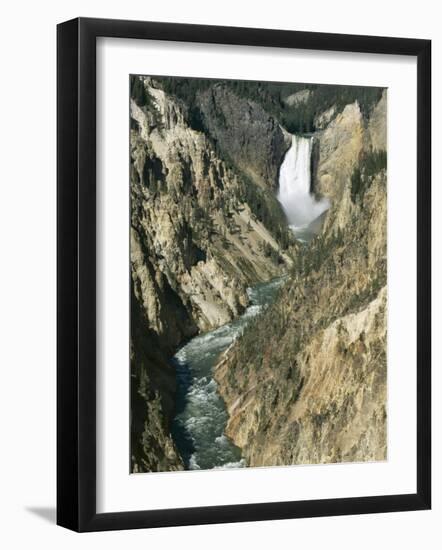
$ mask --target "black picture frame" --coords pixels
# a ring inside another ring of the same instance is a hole
[[[58,195],[57,286],[57,524],[79,532],[278,519],[418,510],[430,509],[431,503],[431,285],[431,177],[431,41],[417,39],[345,35],[260,29],[82,18],[58,24],[57,33],[58,58],[57,63],[57,165]],[[217,506],[110,513],[96,512],[96,177],[96,37],[110,37],[220,44],[293,48],[328,51],[403,55],[417,57],[417,396],[417,493],[367,497]]]

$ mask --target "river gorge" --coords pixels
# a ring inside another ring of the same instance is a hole
[[[379,460],[386,456],[386,90],[305,84],[287,84],[139,76],[131,76],[131,472],[145,472]]]
[[[278,289],[284,281],[284,278],[278,278],[248,289],[250,303],[245,312],[231,323],[224,325],[213,331],[196,336],[176,353],[173,359],[177,374],[178,385],[177,392],[177,412],[172,425],[172,435],[187,469],[204,469],[241,467],[245,465],[240,451],[224,433],[228,417],[225,405],[218,391],[218,387],[213,375],[213,371],[222,356],[235,341],[246,325],[273,301]]]
[[[246,466],[240,451],[225,434],[228,417],[225,404],[218,391],[218,386],[213,376],[213,372],[220,360],[251,320],[262,313],[266,307],[272,303],[280,286],[284,283],[287,277],[279,277],[247,289],[249,304],[244,313],[231,322],[212,331],[196,336],[181,348],[174,356],[172,362],[177,374],[176,415],[173,421],[171,433],[186,469],[236,468]],[[279,172],[278,199],[286,214],[289,226],[298,240],[306,245],[321,228],[317,221],[329,206],[328,199],[316,200],[311,193],[311,144],[313,137],[292,135],[292,144],[285,156]]]

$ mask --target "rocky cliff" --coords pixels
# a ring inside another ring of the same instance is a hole
[[[243,334],[222,358],[216,369],[215,376],[228,409],[229,419],[226,434],[240,447],[249,466],[258,466],[374,460],[386,460],[386,300],[386,91],[378,102],[368,113],[362,113],[358,102],[349,103],[340,113],[328,112],[317,116],[324,126],[315,136],[314,191],[329,198],[332,204],[323,224],[322,233],[298,253],[291,275],[273,305],[247,327]]]
[[[387,117],[387,95],[385,90],[379,102],[373,108],[368,119],[365,120],[357,101],[346,106],[343,111],[330,120],[326,128],[316,134],[317,150],[318,159],[316,163],[314,178],[314,191],[322,196],[326,196],[331,200],[332,208],[329,212],[323,231],[329,232],[338,228],[343,228],[351,217],[355,208],[351,196],[351,178],[356,168],[364,162],[364,158],[377,151],[386,151],[387,143],[386,127]]]
[[[238,170],[249,177],[252,181],[264,188],[269,187],[276,191],[278,184],[278,174],[284,155],[291,143],[290,137],[274,117],[269,116],[257,102],[238,97],[224,85],[218,84],[198,94],[198,103],[204,125],[208,132],[212,136],[224,157],[230,159]]]
[[[291,263],[288,248],[291,239],[273,192],[278,164],[284,151],[284,135],[275,121],[256,105],[247,106],[252,112],[256,151],[244,144],[246,119],[226,131],[223,117],[232,116],[233,103],[243,116],[246,103],[238,98],[236,102],[219,88],[213,89],[213,94],[225,94],[217,97],[217,108],[225,114],[214,113],[209,94],[201,100],[204,131],[194,126],[188,106],[179,97],[166,93],[160,81],[142,77],[133,77],[131,105],[131,205],[132,353],[132,471],[178,470],[182,466],[169,433],[173,402],[175,379],[167,360],[179,344],[198,332],[210,330],[231,320],[243,311],[248,302],[247,287],[257,282],[267,280],[285,271]]]

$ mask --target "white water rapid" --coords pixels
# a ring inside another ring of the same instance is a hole
[[[311,160],[312,138],[308,137],[292,135],[292,144],[285,157],[280,169],[278,199],[282,206],[287,217],[290,226],[295,233],[306,228],[324,212],[329,208],[330,204],[328,199],[324,198],[318,201],[310,192],[311,180]]]

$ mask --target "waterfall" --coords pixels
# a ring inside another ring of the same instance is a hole
[[[305,228],[322,214],[330,205],[328,199],[316,200],[314,196],[310,193],[311,177],[311,160],[312,138],[308,137],[292,135],[292,144],[285,157],[280,169],[278,199],[281,204],[286,215],[290,226],[294,232]]]

